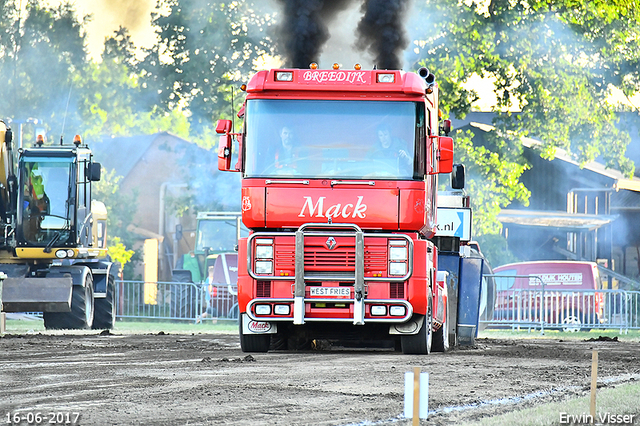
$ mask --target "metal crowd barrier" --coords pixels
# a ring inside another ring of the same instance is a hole
[[[225,284],[213,284],[215,291],[208,304],[204,292],[209,290],[201,284],[178,282],[156,282],[128,281],[116,281],[116,318],[141,319],[155,319],[185,321],[212,320],[229,320],[238,321],[237,287]],[[209,312],[203,319],[203,312]]]
[[[480,321],[491,328],[534,329],[556,329],[566,331],[587,331],[593,329],[619,329],[621,333],[633,329],[640,329],[640,291],[618,290],[586,290],[580,289],[572,290],[560,289],[547,285],[536,285],[537,288],[507,288],[506,281],[520,278],[541,281],[540,277],[532,276],[516,276],[490,275],[496,280],[496,298],[493,318],[488,321]]]

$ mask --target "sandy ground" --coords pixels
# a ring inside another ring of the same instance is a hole
[[[62,414],[71,413],[71,421],[79,414],[78,425],[409,425],[412,421],[403,418],[404,373],[418,367],[429,374],[429,418],[420,424],[450,425],[543,403],[586,395],[589,389],[592,348],[599,351],[599,374],[601,387],[640,379],[640,344],[609,341],[508,340],[480,339],[475,347],[426,356],[410,356],[388,350],[347,349],[334,347],[310,352],[275,352],[248,355],[241,352],[237,336],[230,334],[121,334],[116,331],[108,334],[93,332],[63,335],[40,334],[6,335],[0,339],[0,420],[5,425],[14,413],[24,415],[42,413],[44,417],[37,424],[53,424],[50,412],[57,415],[58,424]]]

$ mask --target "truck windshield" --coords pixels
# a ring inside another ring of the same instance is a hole
[[[59,159],[26,159],[20,164],[21,182],[21,189],[18,202],[22,233],[25,240],[35,244],[48,244],[54,237],[57,244],[63,244],[69,241],[72,216],[73,211],[69,210],[69,199],[74,192],[70,181],[73,162],[58,158]]]
[[[247,101],[246,112],[246,136],[245,173],[247,177],[367,178],[396,179],[411,179],[413,175],[417,116],[415,102],[383,101],[286,100],[273,100],[256,99]]]

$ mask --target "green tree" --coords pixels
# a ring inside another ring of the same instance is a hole
[[[185,116],[178,110],[164,112],[152,106],[150,110],[145,110],[146,106],[143,100],[146,90],[140,84],[140,79],[137,73],[137,61],[134,54],[134,45],[127,30],[121,27],[105,41],[105,46],[100,63],[90,63],[74,78],[74,86],[80,95],[77,101],[78,114],[82,119],[82,131],[89,142],[103,137],[124,136],[135,134],[148,134],[168,130],[181,137],[189,137],[189,124]]]
[[[77,125],[79,121],[73,110],[67,110],[74,74],[83,68],[87,62],[87,55],[85,47],[85,34],[82,29],[84,21],[78,19],[71,4],[65,3],[53,8],[42,6],[38,0],[29,0],[26,7],[26,16],[21,17],[17,10],[15,1],[7,0],[1,3],[0,16],[3,22],[0,26],[0,76],[9,95],[0,106],[0,115],[18,120],[34,117],[44,121],[47,127],[57,133],[62,131],[64,123]]]
[[[478,1],[428,0],[417,4],[421,19],[412,33],[416,34],[414,66],[426,66],[435,73],[440,87],[443,111],[464,118],[478,99],[478,92],[464,88],[464,83],[475,74],[490,79],[497,98],[495,128],[485,146],[473,146],[471,133],[463,133],[456,135],[458,160],[466,161],[471,177],[468,187],[474,208],[475,232],[479,235],[497,233],[500,227],[495,215],[515,199],[527,204],[528,192],[519,181],[519,176],[528,166],[522,156],[521,137],[528,136],[541,140],[540,156],[552,159],[556,149],[561,147],[583,163],[602,157],[608,167],[615,168],[631,177],[635,166],[624,155],[630,137],[616,127],[615,107],[606,102],[613,86],[629,95],[640,90],[640,25],[637,1],[513,0]]]
[[[617,130],[614,107],[606,103],[612,86],[620,88],[628,95],[639,91],[640,26],[637,1],[607,1],[493,0],[482,2],[460,2],[449,0],[429,0],[419,7],[430,14],[430,25],[426,25],[418,38],[416,62],[432,68],[442,83],[444,105],[449,104],[457,117],[464,117],[478,96],[460,87],[473,74],[495,79],[494,90],[498,99],[498,111],[516,105],[520,110],[516,113],[501,113],[495,123],[499,130],[512,132],[513,136],[530,136],[543,141],[542,155],[551,159],[557,147],[565,149],[583,163],[602,156],[608,167],[616,168],[628,175],[633,174],[634,166],[624,155],[629,139],[628,135]]]
[[[231,107],[232,87],[236,87],[254,71],[254,62],[263,55],[272,52],[271,41],[265,30],[272,21],[272,16],[255,8],[265,7],[263,3],[241,0],[232,2],[201,0],[160,0],[157,7],[170,13],[157,13],[152,23],[157,26],[158,43],[149,50],[144,60],[138,65],[143,86],[152,97],[146,99],[149,105],[158,105],[164,112],[183,108],[189,116],[192,129],[197,133],[202,133],[216,118],[232,115]]]

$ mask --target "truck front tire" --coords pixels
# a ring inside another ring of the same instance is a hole
[[[444,322],[437,332],[435,332],[433,336],[432,351],[437,352],[445,352],[449,350],[449,326],[447,316],[449,315],[445,315]]]
[[[427,354],[431,353],[433,338],[431,308],[429,308],[422,324],[420,331],[414,335],[405,335],[401,336],[401,346],[403,354]]]
[[[271,334],[243,334],[243,326],[242,315],[239,322],[239,334],[240,338],[241,348],[243,352],[261,352],[263,353],[268,352],[270,346],[271,338]]]

